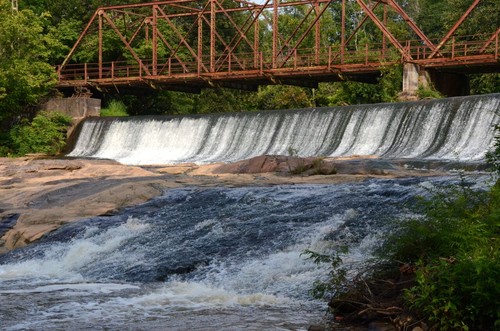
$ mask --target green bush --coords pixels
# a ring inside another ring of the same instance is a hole
[[[416,272],[416,284],[405,292],[405,298],[409,307],[418,315],[427,320],[436,330],[492,330],[500,327],[500,289],[498,282],[500,275],[500,185],[496,185],[488,192],[475,192],[463,183],[459,186],[444,188],[433,194],[431,198],[421,201],[425,216],[402,223],[401,228],[392,235],[385,244],[384,255],[391,260],[414,265]]]
[[[495,128],[496,135],[495,138],[495,143],[492,150],[486,154],[486,158],[489,164],[492,166],[493,170],[500,174],[500,125],[496,125]]]
[[[443,98],[443,95],[439,92],[432,86],[428,87],[424,87],[423,85],[418,85],[417,95],[419,99],[436,99]]]
[[[121,117],[128,116],[127,110],[125,104],[122,102],[117,100],[114,100],[110,101],[107,107],[100,110],[100,116],[107,117]]]
[[[10,132],[10,138],[14,154],[19,155],[24,155],[30,153],[42,153],[52,155],[60,153],[66,144],[66,131],[72,120],[71,117],[55,112],[48,113],[42,112],[35,117],[31,123],[26,121],[21,124],[14,127]]]

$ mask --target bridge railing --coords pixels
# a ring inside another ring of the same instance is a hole
[[[343,50],[338,46],[325,47],[318,50],[313,48],[297,49],[290,51],[283,51],[275,56],[270,52],[229,54],[225,53],[216,55],[213,59],[209,56],[203,56],[200,61],[195,58],[182,59],[174,58],[158,59],[155,69],[151,59],[142,60],[139,64],[136,60],[105,62],[100,65],[96,63],[74,64],[67,64],[59,72],[59,80],[64,81],[89,81],[103,79],[119,79],[155,76],[201,75],[212,73],[223,73],[270,70],[277,69],[306,69],[321,66],[331,67],[343,65],[364,65],[375,64],[394,59],[394,49],[384,48],[377,44],[368,45],[357,47],[348,47]]]
[[[489,35],[470,35],[468,36],[453,37],[436,52],[434,52],[428,45],[422,45],[422,41],[408,41],[406,44],[410,54],[414,60],[430,60],[431,58],[436,61],[451,60],[462,58],[469,58],[492,55],[498,58],[499,52],[499,39],[498,35],[492,39],[488,39]],[[434,45],[439,45],[440,40],[432,40]]]
[[[161,79],[185,77],[194,78],[206,75],[250,75],[261,74],[265,71],[285,71],[344,70],[344,71],[377,69],[389,63],[397,63],[403,55],[390,44],[368,44],[355,47],[351,46],[342,49],[338,46],[323,47],[319,49],[311,48],[284,50],[275,55],[271,52],[249,53],[226,53],[204,56],[199,59],[194,57],[158,59],[155,66],[152,59],[137,61],[133,60],[105,62],[100,65],[96,63],[74,64],[68,64],[58,71],[60,82],[80,82],[127,81],[147,79]],[[407,41],[405,50],[412,60],[419,61],[427,65],[431,64],[467,60],[472,61],[476,58],[491,57],[492,53],[498,60],[499,50],[499,35],[488,40],[486,36],[468,36],[453,38],[436,51],[418,41]],[[437,46],[440,41],[432,41]]]

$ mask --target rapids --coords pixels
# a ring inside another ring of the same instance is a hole
[[[323,279],[327,273],[326,266],[315,265],[302,254],[307,249],[327,254],[344,245],[351,247],[344,261],[354,268],[371,256],[373,249],[396,219],[412,214],[405,206],[411,206],[416,194],[424,194],[429,188],[452,182],[453,178],[411,178],[394,180],[370,180],[356,184],[328,185],[306,185],[242,188],[193,188],[173,189],[144,205],[128,209],[116,216],[94,218],[64,226],[28,247],[0,256],[0,330],[90,330],[101,329],[124,330],[306,330],[309,324],[321,324],[325,313],[325,303],[311,298],[308,293],[315,281]]]

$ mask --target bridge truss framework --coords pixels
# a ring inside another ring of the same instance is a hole
[[[266,0],[262,5],[243,0],[226,1],[220,0],[193,1],[189,0],[170,0],[130,5],[103,7],[96,11],[62,64],[58,68],[59,88],[83,87],[113,88],[128,87],[160,87],[165,89],[198,92],[201,88],[217,86],[253,90],[259,85],[272,84],[285,84],[315,87],[319,82],[347,80],[374,81],[384,67],[397,63],[412,63],[426,69],[443,70],[467,73],[500,71],[499,50],[500,26],[488,36],[455,36],[456,32],[482,0],[475,0],[464,14],[441,40],[430,40],[398,3],[394,0],[355,0],[363,16],[354,29],[347,29],[346,0],[298,0],[294,1]],[[382,44],[356,44],[357,32],[370,20],[382,36]],[[416,39],[399,41],[387,26],[389,13],[404,21]],[[334,41],[328,33],[328,8],[334,4],[341,5],[340,30]],[[96,63],[78,63],[74,58],[79,48],[89,43],[96,43]],[[108,43],[118,43],[124,50],[125,57],[111,62],[103,60],[110,57]],[[280,13],[295,12],[300,14],[295,23],[285,29],[280,23]],[[269,32],[266,38],[263,31]]]

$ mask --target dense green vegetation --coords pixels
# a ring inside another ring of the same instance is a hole
[[[19,12],[12,12],[10,0],[0,0],[0,143],[2,154],[19,152],[13,140],[11,130],[25,120],[31,121],[38,113],[38,105],[52,94],[56,79],[54,67],[62,62],[84,27],[98,6],[140,3],[139,0],[78,1],[74,0],[19,0]],[[241,91],[219,88],[204,90],[200,95],[160,90],[139,91],[123,93],[109,92],[102,95],[105,108],[110,108],[109,103],[114,100],[124,103],[128,115],[204,113],[311,107],[380,102],[391,102],[397,100],[402,84],[400,67],[388,67],[377,80],[378,84],[355,82],[322,83],[315,89],[292,86],[263,86],[256,92]],[[441,38],[472,2],[468,0],[418,0],[399,2],[427,35],[437,39]],[[484,0],[457,33],[465,35],[491,32],[491,27],[500,25],[500,9],[496,0]],[[341,25],[341,1],[331,4],[324,17],[322,45],[339,45]],[[373,22],[368,21],[359,31],[349,45],[349,49],[364,49],[366,43],[382,43],[382,34]],[[500,92],[500,74],[470,76],[472,93],[487,93]],[[128,60],[130,56],[115,35],[105,33],[104,61]],[[306,7],[297,6],[280,14],[280,31],[286,35],[294,30],[300,17],[306,13]],[[73,59],[80,62],[96,62],[97,41],[89,37],[75,53]],[[416,38],[401,18],[389,10],[389,29],[398,39]],[[348,33],[353,31],[364,16],[355,0],[347,0],[348,23],[346,27]],[[236,33],[225,18],[220,18],[217,22],[221,36],[229,41]],[[271,34],[266,23],[261,21],[260,38],[262,45],[270,45]],[[138,54],[146,56],[152,51],[150,43],[144,42],[134,48]],[[421,90],[421,97],[434,97],[439,96],[430,90]],[[303,47],[314,47],[313,37],[303,40]],[[168,56],[168,50],[160,47],[160,56]],[[232,0],[225,0],[225,6],[237,6]],[[242,21],[246,18],[235,16],[233,20]],[[381,15],[382,5],[375,9]],[[209,32],[205,28],[206,39]],[[242,48],[250,46],[243,43]],[[181,57],[190,55],[180,53]],[[179,29],[188,29],[181,25]]]
[[[19,155],[24,155],[30,153],[41,153],[51,155],[56,155],[62,151],[66,143],[66,131],[68,127],[72,122],[72,118],[60,113],[54,112],[48,113],[42,112],[35,116],[31,122],[24,120],[20,123],[14,126],[10,132],[13,150]]]
[[[100,116],[107,117],[121,117],[128,116],[128,115],[125,104],[122,102],[115,100],[111,100],[113,101],[109,102],[107,107],[106,108],[102,108],[100,112]]]
[[[362,311],[379,312],[378,319],[384,319],[390,316],[394,319],[403,313],[413,315],[413,321],[423,321],[433,330],[500,330],[500,288],[497,283],[500,278],[500,178],[487,192],[472,189],[464,176],[461,184],[433,189],[428,197],[420,199],[415,211],[422,216],[398,221],[396,227],[384,242],[370,266],[353,279],[346,276],[348,270],[342,263],[342,251],[326,256],[311,252],[307,252],[316,262],[330,264],[330,280],[317,283],[313,293],[318,297],[333,295],[332,305],[335,314],[351,314],[351,319],[356,320]],[[488,161],[500,176],[500,128],[497,128],[496,145],[488,155]],[[387,302],[387,293],[395,290],[393,297]],[[370,318],[377,318],[376,312]]]
[[[403,223],[399,229],[386,244],[386,258],[411,264],[415,267],[416,284],[404,293],[407,305],[420,317],[426,319],[437,330],[492,330],[500,327],[500,289],[498,282],[500,275],[500,183],[496,185],[488,192],[476,192],[469,188],[463,182],[462,186],[446,188],[434,193],[432,197],[423,201],[424,218],[414,219]]]

